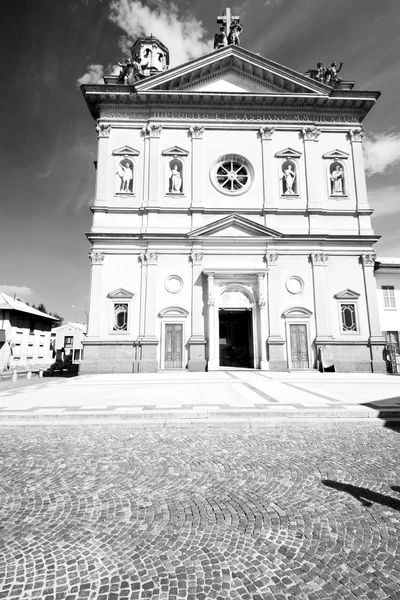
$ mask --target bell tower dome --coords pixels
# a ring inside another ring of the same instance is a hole
[[[141,70],[144,76],[150,76],[167,70],[169,66],[169,52],[168,48],[152,35],[137,39],[131,48],[132,59],[137,61],[140,65]]]

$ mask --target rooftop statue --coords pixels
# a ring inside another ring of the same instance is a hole
[[[125,63],[118,62],[118,64],[121,68],[120,72],[118,76],[118,83],[131,84],[138,80],[143,78],[144,76],[140,66],[140,58],[136,56],[132,58],[134,59],[128,58],[125,59]]]
[[[309,70],[306,74],[312,78],[330,86],[335,87],[342,81],[337,75],[340,71],[343,65],[343,62],[341,62],[338,68],[337,62],[333,62],[330,67],[324,67],[322,62],[317,62],[317,68]]]
[[[224,47],[227,45],[240,45],[240,35],[243,29],[243,28],[240,24],[240,17],[231,15],[231,8],[226,8],[225,14],[217,17],[217,23],[221,24],[219,33],[216,33],[214,37],[214,48],[217,49]]]
[[[214,39],[214,49],[218,49],[227,46],[228,44],[227,36],[226,35],[224,26],[220,26],[220,32],[215,34]]]
[[[228,44],[232,45],[236,45],[240,46],[240,35],[243,29],[244,28],[240,25],[239,20],[234,20],[231,25],[228,37]]]

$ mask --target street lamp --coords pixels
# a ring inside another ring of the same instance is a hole
[[[80,307],[75,305],[71,305],[72,308],[78,309],[84,312],[85,312],[86,316],[86,327],[88,323],[88,312],[84,309]]]

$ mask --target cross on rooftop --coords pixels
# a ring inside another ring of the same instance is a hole
[[[231,10],[228,6],[225,11],[225,14],[217,17],[217,23],[226,26],[226,35],[228,36],[230,29],[232,21],[236,21],[240,22],[240,18],[239,16],[235,16],[231,14]]]

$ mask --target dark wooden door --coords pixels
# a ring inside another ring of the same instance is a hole
[[[165,333],[166,337],[165,342],[165,361],[164,368],[182,368],[182,350],[183,324],[166,324],[165,329]]]
[[[290,326],[290,335],[291,357],[291,363],[290,367],[294,369],[305,369],[309,368],[307,334],[307,328],[305,324],[294,324]]]

